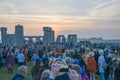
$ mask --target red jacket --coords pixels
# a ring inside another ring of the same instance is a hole
[[[96,73],[94,72],[96,72],[96,68],[97,64],[94,58],[95,57],[89,57],[87,61],[87,65],[88,71]]]

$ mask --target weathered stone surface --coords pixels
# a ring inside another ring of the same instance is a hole
[[[76,44],[77,42],[77,35],[75,34],[70,34],[69,36],[68,34],[67,41],[69,43],[71,43]]]
[[[64,35],[58,35],[56,42],[59,43],[65,43],[66,41],[66,39]]]
[[[18,24],[18,25],[15,26],[15,34],[7,34],[7,28],[6,27],[2,27],[1,30],[2,43],[6,45],[23,45],[26,38],[28,39],[28,41],[34,42],[33,40],[33,39],[37,40],[35,42],[38,41],[40,41],[46,44],[50,44],[55,42],[55,37],[54,33],[55,33],[52,29],[51,27],[43,27],[44,35],[42,36],[24,36],[24,33],[23,26]],[[64,45],[67,43],[70,44],[68,43],[72,44],[70,43],[75,44],[77,43],[77,35],[75,34],[70,34],[69,36],[68,34],[67,41],[66,40],[65,36],[63,35],[58,35],[57,39],[56,40],[57,43],[63,46]]]
[[[15,37],[16,41],[15,39],[16,45],[20,45],[24,44],[24,37],[23,26],[18,24],[18,25],[15,26]]]
[[[54,30],[53,32],[52,28],[48,27],[43,27],[44,35],[44,39],[43,39],[45,44],[55,43],[54,42],[54,36],[55,38],[54,34]]]
[[[18,25],[15,26],[15,34],[7,34],[7,28],[6,27],[2,27],[1,29],[1,33],[2,43],[5,45],[12,45],[10,46],[23,45],[24,43],[24,36],[23,32],[24,34],[23,30],[23,26],[18,24]]]

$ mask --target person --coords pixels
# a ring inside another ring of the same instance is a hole
[[[78,74],[78,76],[79,76],[77,80],[82,80],[81,75],[81,73],[80,66],[75,64],[70,64],[72,65],[69,65],[72,72],[74,72],[75,76],[76,75]],[[72,79],[72,77],[73,76],[69,75],[72,80],[74,80],[75,78]],[[76,72],[73,71],[75,70]],[[77,71],[77,74],[75,74],[76,73]]]
[[[114,70],[113,72],[117,59],[118,59],[117,56],[116,57],[114,53],[112,56],[112,58],[108,64],[109,70],[109,80],[113,80],[114,79],[113,77],[114,73],[113,75]]]
[[[116,64],[116,66],[114,68],[114,80],[120,80],[120,59],[117,59]]]
[[[37,80],[40,80],[41,79],[41,75],[42,73],[45,69],[49,69],[50,71],[51,67],[49,65],[49,59],[46,57],[44,57],[42,58],[43,66],[41,66],[38,73]]]
[[[85,70],[83,70],[85,69],[80,66],[81,78],[83,80],[89,80],[88,76]],[[73,60],[73,63],[71,64],[75,65],[79,65],[79,61],[77,59]],[[74,79],[75,78],[71,79],[74,80]]]
[[[112,54],[108,54],[108,55],[105,60],[106,65],[106,69],[104,69],[105,71],[105,80],[109,80],[110,71],[113,72],[110,70],[110,66],[113,65],[109,63],[112,61],[112,57],[113,55]]]
[[[94,58],[94,53],[93,52],[89,52],[89,56],[87,60],[87,66],[88,70],[90,73],[90,80],[97,80],[95,78],[96,68],[97,64]]]
[[[98,66],[98,59],[100,55],[97,50],[98,49],[94,49],[94,57],[97,64]]]
[[[24,63],[26,66],[27,62],[27,51],[25,47],[24,46],[23,53],[24,57],[25,57]]]
[[[0,49],[0,68],[2,65],[2,51]]]
[[[40,58],[36,58],[35,61],[35,63],[33,65],[31,69],[32,79],[30,80],[37,80],[38,73],[40,68]]]
[[[50,70],[48,69],[46,69],[46,71],[45,69],[41,75],[41,79],[39,80],[48,80],[48,78],[50,74]]]
[[[24,65],[25,57],[22,52],[21,50],[20,52],[17,57],[18,57],[18,66]]]
[[[6,58],[8,72],[12,72],[13,71],[14,61],[14,57],[11,51],[10,50],[7,56],[7,60]]]
[[[80,54],[78,58],[79,62],[79,65],[83,68],[85,69],[86,64],[84,60]]]
[[[18,73],[14,75],[15,76],[11,79],[14,80],[25,80],[25,79],[27,72],[27,67],[23,65],[18,68]]]
[[[32,63],[34,63],[36,58],[39,58],[38,51],[35,51],[33,54],[32,59]]]
[[[96,79],[99,75],[99,71],[98,66],[98,59],[100,55],[98,52],[98,50],[96,48],[92,51],[94,51],[94,57],[97,64],[96,69],[97,70],[96,73]]]
[[[15,58],[15,63],[18,64],[18,60],[19,48],[15,48],[14,56]]]
[[[49,80],[73,80],[71,79],[70,79],[69,74],[66,72],[60,72],[60,68],[66,64],[60,59],[58,59],[52,64],[51,69],[50,75],[48,79]],[[71,74],[71,76],[72,76],[72,75]]]
[[[105,80],[104,69],[102,66],[105,61],[104,56],[103,57],[104,52],[101,48],[99,51],[99,53],[100,55],[98,59],[98,64],[100,76],[101,80]]]
[[[68,74],[70,78],[70,79],[71,80],[82,80],[81,78],[81,74],[80,76],[77,70],[76,72],[76,69],[71,69],[73,70],[69,69],[69,73]],[[69,80],[69,78],[67,79],[65,80]],[[87,80],[87,79],[86,78],[86,80]]]

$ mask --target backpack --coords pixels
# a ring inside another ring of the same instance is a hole
[[[105,61],[102,65],[102,66],[104,70],[107,69],[108,65]]]

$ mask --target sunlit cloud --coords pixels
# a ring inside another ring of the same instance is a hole
[[[120,20],[120,13],[119,9],[120,5],[120,0],[110,0],[110,1],[100,4],[95,7],[91,10],[92,11],[88,13],[89,15],[94,17],[98,19],[103,19],[106,20],[104,19],[108,20],[106,19],[110,20],[108,19],[116,20]]]
[[[47,26],[51,26],[56,32],[57,30],[56,34],[64,34],[66,35],[70,33],[74,33],[78,34],[79,37],[84,37],[99,36],[103,36],[103,38],[120,38],[120,37],[116,35],[120,34],[118,30],[119,28],[120,30],[120,9],[119,11],[120,4],[120,0],[94,0],[96,1],[90,0],[47,0],[5,0],[1,0],[0,7],[0,26],[10,26],[12,29],[9,30],[11,30],[13,29],[16,24],[20,24],[24,25],[25,31],[25,35],[32,35],[32,29],[33,31],[38,33],[33,33],[36,35],[44,34],[42,32],[42,27]],[[110,36],[108,35],[112,35],[115,37]],[[107,31],[108,33],[105,32]],[[40,29],[40,33],[39,31]],[[87,33],[86,31],[87,29]]]

